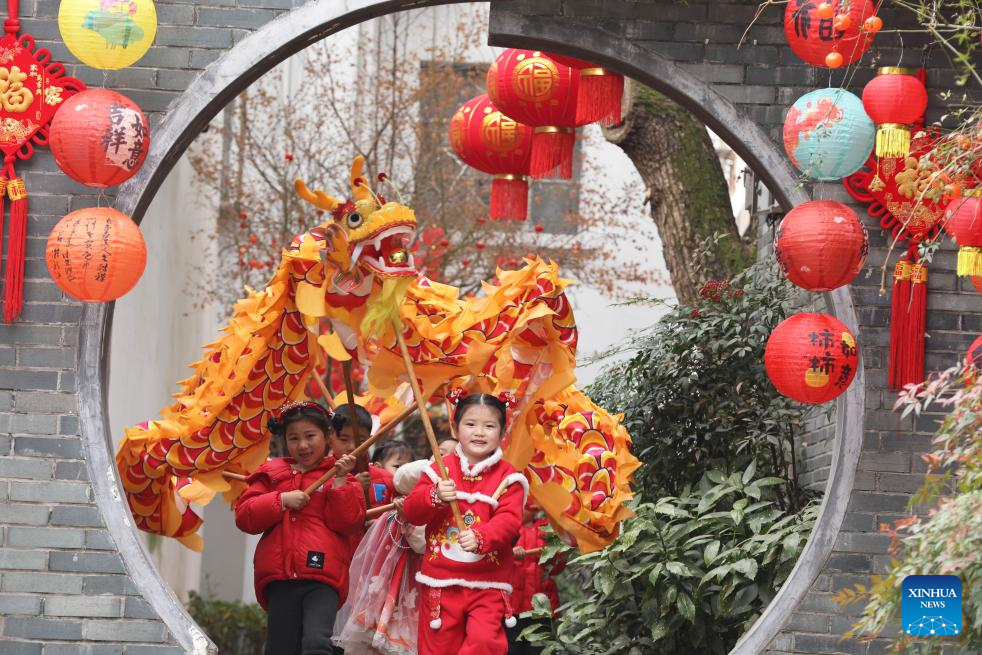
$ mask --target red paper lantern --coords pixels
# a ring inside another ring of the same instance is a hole
[[[148,123],[140,108],[124,95],[110,90],[97,88],[80,92],[67,100],[52,121],[49,136],[50,147],[56,163],[66,175],[86,185],[97,188],[105,188],[123,183],[135,174],[143,164],[150,145]]]
[[[782,271],[793,284],[813,292],[828,291],[850,283],[863,267],[869,248],[867,231],[853,210],[838,202],[821,200],[807,202],[797,206],[785,216],[778,228],[775,241],[775,254]]]
[[[872,33],[863,29],[864,21],[875,13],[873,3],[868,0],[829,0],[834,7],[833,16],[824,18],[819,15],[819,3],[814,0],[788,0],[784,21],[785,33],[790,46],[796,55],[813,66],[825,67],[834,62],[836,67],[849,64],[861,58],[872,44]],[[848,15],[848,26],[844,29],[836,29],[834,15]],[[834,52],[841,55],[842,59],[827,60],[829,54]]]
[[[765,367],[771,381],[780,393],[800,402],[816,404],[826,402],[835,398],[845,391],[854,378],[858,362],[858,353],[855,338],[842,322],[829,315],[808,313],[800,313],[785,319],[773,331],[768,340],[765,350]]]
[[[138,226],[126,215],[112,208],[86,208],[72,212],[59,221],[49,236],[46,249],[46,262],[53,279],[64,292],[78,300],[96,302],[115,300],[131,290],[143,273],[146,262],[146,247]]]
[[[490,66],[487,76],[487,91],[495,107],[514,120],[533,127],[532,152],[529,172],[533,178],[558,176],[563,179],[571,179],[576,125],[576,103],[579,81],[579,71],[556,62],[540,51],[505,49]]]
[[[945,226],[946,230],[959,246],[956,271],[958,276],[982,276],[982,188],[964,190],[961,197],[951,201],[946,210],[947,222]]]
[[[897,67],[882,67],[878,69],[877,76],[866,85],[862,95],[863,105],[867,113],[877,126],[875,151],[877,156],[894,158],[905,157],[910,151],[911,125],[921,121],[928,102],[927,91],[922,81],[916,77],[916,70]]]
[[[549,59],[578,70],[580,82],[577,95],[576,122],[581,125],[597,122],[607,127],[618,125],[621,120],[621,105],[624,88],[624,76],[585,60],[549,53]]]
[[[491,220],[525,220],[527,216],[528,200],[528,176],[531,153],[532,129],[528,126],[515,121],[495,108],[488,96],[483,94],[466,102],[457,109],[450,123],[449,133],[451,146],[462,161],[472,167],[494,176],[491,191],[490,216]]]

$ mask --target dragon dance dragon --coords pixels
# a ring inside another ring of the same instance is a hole
[[[191,549],[202,549],[201,520],[191,504],[205,505],[220,493],[233,504],[246,484],[222,477],[224,472],[250,475],[269,454],[268,420],[285,402],[305,399],[308,380],[326,365],[327,357],[341,361],[354,358],[368,366],[366,404],[388,418],[399,412],[408,378],[393,330],[401,329],[425,399],[453,387],[492,393],[510,392],[515,398],[503,444],[505,457],[529,478],[531,492],[559,535],[585,552],[601,549],[617,537],[620,522],[633,514],[624,504],[632,497],[630,482],[639,462],[630,452],[631,438],[619,421],[573,386],[577,330],[557,264],[530,257],[519,271],[499,270],[495,283],[485,283],[482,296],[462,301],[456,288],[419,276],[408,248],[417,223],[412,209],[374,194],[362,174],[363,160],[359,155],[352,164],[350,182],[353,200],[342,201],[296,181],[297,193],[329,216],[327,221],[293,239],[267,287],[238,301],[222,337],[209,345],[160,418],[127,429],[116,456],[121,482],[138,528],[178,539]]]

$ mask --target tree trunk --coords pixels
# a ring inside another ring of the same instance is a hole
[[[750,244],[744,243],[736,228],[727,186],[719,160],[706,128],[684,108],[653,90],[635,82],[628,81],[622,126],[603,129],[607,140],[619,146],[629,156],[643,179],[653,218],[662,241],[664,258],[678,299],[682,304],[697,301],[699,287],[706,281],[731,277],[753,263],[754,251]]]

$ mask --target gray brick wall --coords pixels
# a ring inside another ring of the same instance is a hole
[[[48,277],[43,260],[45,239],[52,226],[68,211],[97,204],[98,194],[58,173],[47,151],[40,148],[32,160],[19,165],[30,195],[24,314],[20,323],[0,326],[0,591],[0,637],[3,653],[171,655],[182,651],[141,595],[118,555],[95,504],[79,430],[75,364],[78,357],[80,305],[65,298]],[[890,299],[878,296],[874,277],[859,279],[851,291],[861,319],[860,341],[867,370],[867,402],[863,450],[848,512],[833,552],[802,603],[770,648],[775,653],[880,653],[883,641],[867,644],[837,641],[857,609],[840,607],[830,600],[836,589],[883,569],[886,547],[875,526],[896,517],[925,470],[919,456],[926,450],[935,415],[902,424],[890,410],[893,394],[885,389]],[[574,0],[526,0],[499,5],[500,9],[584,22],[604,30],[612,40],[629,40],[679,62],[688,73],[709,83],[777,140],[786,105],[827,78],[797,61],[787,46],[780,25],[781,7],[770,7],[739,50],[736,45],[758,2]],[[159,0],[156,5],[161,26],[153,49],[133,67],[105,74],[77,65],[57,36],[57,2],[21,1],[22,26],[81,80],[125,92],[145,110],[153,128],[198,72],[249,33],[300,2],[289,0]],[[982,326],[982,302],[969,285],[954,282],[952,252],[944,251],[930,270],[928,370],[937,370],[953,363]],[[951,81],[943,55],[938,50],[928,59],[932,91]],[[818,485],[821,480],[821,438],[817,437],[802,452]],[[899,45],[883,34],[876,42],[877,57],[892,64],[901,59]],[[873,249],[869,261],[878,264],[885,254],[886,238],[869,220]],[[841,189],[827,185],[817,193],[848,201]],[[921,55],[910,36],[905,41],[907,57]],[[935,98],[928,118],[945,113]],[[863,85],[871,73],[858,74],[853,83]],[[887,24],[898,25],[896,17],[884,17]]]

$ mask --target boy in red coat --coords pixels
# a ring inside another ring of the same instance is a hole
[[[503,459],[499,444],[505,425],[505,404],[488,394],[473,394],[462,399],[455,410],[454,418],[460,443],[455,452],[444,460],[449,480],[441,481],[435,464],[430,467],[405,502],[403,510],[408,523],[426,526],[427,546],[421,569],[415,578],[422,584],[418,642],[418,655],[505,655],[508,646],[501,621],[514,625],[508,597],[512,590],[513,546],[520,527],[522,510],[528,487],[526,479]],[[462,532],[458,527],[448,504],[457,501],[466,527]]]
[[[546,546],[546,536],[543,529],[548,523],[538,512],[538,506],[530,499],[526,504],[523,516],[523,523],[518,540],[513,550],[516,560],[512,582],[513,588],[511,599],[513,609],[516,615],[532,611],[532,599],[535,594],[545,594],[548,598],[554,614],[559,606],[558,588],[553,578],[565,568],[565,561],[556,559],[553,564],[539,564],[541,549]],[[524,629],[536,623],[548,623],[544,619],[519,618],[516,626],[507,628],[509,646],[508,655],[537,655],[542,652],[541,648],[529,642],[517,639]]]
[[[348,454],[338,459],[326,455],[329,413],[314,402],[288,404],[268,425],[273,434],[284,437],[289,457],[269,460],[248,478],[249,487],[240,498],[235,509],[236,525],[246,533],[262,534],[254,558],[256,597],[268,614],[266,655],[328,655],[332,653],[331,632],[337,608],[346,598],[351,555],[350,535],[361,529],[365,519],[364,492],[349,474],[356,460]],[[303,491],[337,463],[339,471],[334,479],[309,495]]]
[[[394,495],[393,475],[377,464],[369,464],[368,471],[358,473],[354,476],[362,486],[368,499],[368,505],[373,506],[390,503]],[[333,432],[329,440],[331,453],[337,457],[353,452],[357,445],[355,441],[354,429],[350,417],[350,405],[344,404],[337,407],[332,420]],[[362,442],[371,435],[373,425],[371,414],[359,405],[355,405],[355,413],[360,435]]]

